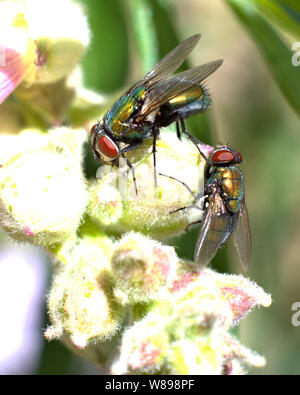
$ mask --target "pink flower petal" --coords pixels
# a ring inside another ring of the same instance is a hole
[[[207,145],[203,143],[201,143],[199,147],[204,155],[207,157],[205,158],[209,158],[210,154],[214,151],[214,147],[213,147],[209,145]]]
[[[2,48],[3,51],[5,51],[3,56],[4,64],[0,64],[0,104],[9,96],[20,83],[24,77],[28,69],[25,65],[25,63],[22,55],[15,50],[10,48]]]
[[[255,298],[251,296],[246,292],[242,289],[231,287],[222,287],[221,290],[223,295],[227,300],[234,315],[234,321],[238,320],[248,313],[256,303]]]
[[[137,350],[133,351],[132,355],[130,355],[128,362],[128,364],[132,370],[144,368],[148,366],[154,366],[157,364],[157,360],[158,360],[161,353],[161,349],[160,351],[154,344],[149,340],[147,341],[142,342]]]
[[[263,289],[253,282],[241,276],[233,275],[225,275],[217,274],[216,278],[218,286],[223,296],[228,303],[232,311],[235,324],[248,313],[251,309],[257,305],[267,307],[272,303],[271,295],[265,293]]]

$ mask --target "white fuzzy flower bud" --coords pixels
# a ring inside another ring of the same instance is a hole
[[[84,131],[76,131],[65,129],[59,129],[43,137],[45,142],[43,147],[22,152],[9,159],[0,169],[1,178],[0,189],[0,222],[3,228],[13,237],[19,240],[27,240],[37,244],[49,245],[63,240],[70,234],[75,231],[79,224],[86,204],[87,195],[85,183],[81,167],[81,148],[86,135]],[[41,135],[37,134],[37,144],[40,144]]]

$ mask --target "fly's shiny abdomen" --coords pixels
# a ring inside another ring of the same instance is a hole
[[[174,109],[177,108],[181,107],[192,102],[196,100],[202,100],[204,97],[204,91],[201,86],[202,85],[196,85],[196,86],[179,95],[172,99],[168,102]]]
[[[204,110],[210,107],[211,103],[211,100],[206,90],[203,86],[199,84],[189,89],[183,93],[173,98],[173,99],[169,100],[168,104],[173,111],[184,109],[185,114],[185,118],[196,113]]]
[[[128,128],[127,124],[134,112],[137,108],[139,103],[144,99],[146,92],[145,87],[139,87],[134,90],[129,94],[125,95],[114,104],[110,110],[106,115],[104,120],[107,128],[109,129],[116,139],[121,138],[126,134],[126,138],[132,138],[132,139],[141,137],[141,131],[139,131]],[[143,132],[142,135],[143,138]]]
[[[219,168],[216,175],[218,182],[221,187],[222,193],[228,210],[233,213],[237,213],[241,207],[241,202],[244,198],[244,185],[242,172],[238,168],[234,166],[228,166],[230,167]]]

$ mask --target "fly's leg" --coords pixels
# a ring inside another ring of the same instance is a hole
[[[157,178],[156,161],[156,141],[159,133],[159,129],[158,128],[154,128],[153,133],[153,151],[152,149],[153,157],[154,175],[154,183],[156,189],[157,187]]]
[[[163,176],[174,180],[181,183],[191,194],[194,198],[196,203],[200,197],[204,196],[204,194],[203,193],[195,194],[186,183],[172,176],[167,175],[160,173],[158,174],[161,176]],[[203,211],[205,207],[205,202],[204,200],[203,204],[202,208],[201,208],[195,204],[179,208],[175,210],[169,212],[169,214],[171,214],[187,209],[191,208],[195,208],[199,210]],[[190,226],[198,223],[202,221],[196,221],[187,225],[187,226],[185,230],[186,232]]]
[[[168,213],[171,214],[172,214],[176,212],[191,208],[195,208],[202,211],[202,208],[201,208],[196,205],[189,205],[191,206],[182,207],[178,209],[174,210]],[[197,220],[199,221],[195,221],[188,224],[185,229],[185,232],[187,232],[190,226],[197,224],[201,222],[201,220]]]
[[[197,194],[194,193],[188,185],[184,182],[172,176],[166,175],[162,173],[159,173],[159,175],[172,179],[182,184],[190,193],[194,198],[196,202],[199,198],[200,198],[206,195],[201,192]]]
[[[127,165],[129,169],[132,173],[133,180],[135,189],[136,196],[138,196],[138,191],[136,181],[135,173],[134,168],[132,164],[129,160],[125,155],[125,153],[138,147],[142,142],[138,142],[138,143],[126,147],[120,151],[121,156],[126,160]]]
[[[201,141],[199,140],[187,131],[185,125],[184,119],[181,117],[179,117],[180,125],[181,125],[181,129],[182,133],[186,134],[188,138],[192,141],[198,150],[200,154],[205,160],[207,162],[208,162],[208,158],[206,156],[201,150],[199,147],[199,144],[201,144]],[[178,127],[179,129],[179,126]]]
[[[127,165],[129,169],[130,171],[131,169],[134,185],[136,196],[138,196],[138,191],[136,181],[135,173],[134,168],[130,161],[129,160],[122,151],[121,153],[122,157],[126,160]]]
[[[157,187],[157,179],[156,160],[156,143],[159,133],[159,128],[158,128],[154,126],[152,130],[153,140],[152,150],[153,156],[154,177],[154,183],[156,189]],[[144,130],[144,126],[133,123],[127,125],[132,129],[139,131],[139,130],[142,131]],[[141,143],[140,141],[139,145]]]
[[[180,183],[190,192],[193,197],[194,197],[195,201],[197,200],[197,195],[195,194],[194,193],[186,183],[172,176],[166,175],[162,173],[159,173],[160,176],[163,176],[174,180]]]
[[[190,205],[188,206],[182,207],[175,210],[169,212],[169,214],[171,214],[187,209],[191,208],[195,208],[201,210],[202,212],[202,208],[198,207],[200,206],[194,205]],[[199,222],[201,221],[196,221]]]
[[[176,133],[179,140],[181,141],[181,135],[179,122],[177,119],[176,124]]]
[[[190,226],[195,225],[201,223],[201,220],[197,221],[192,222],[186,226],[185,231],[186,233],[190,227]]]

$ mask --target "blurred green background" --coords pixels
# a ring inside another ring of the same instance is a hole
[[[252,265],[247,275],[272,295],[273,303],[270,308],[252,311],[243,321],[239,330],[239,337],[243,343],[266,357],[267,367],[258,370],[252,369],[250,373],[261,374],[300,374],[300,327],[292,326],[292,304],[300,301],[300,144],[299,125],[300,101],[300,57],[292,49],[293,44],[300,41],[300,2],[296,0],[276,1],[190,0],[82,0],[89,18],[92,36],[92,43],[82,62],[85,80],[87,87],[101,93],[117,93],[139,78],[158,60],[179,42],[193,34],[202,33],[202,38],[189,59],[189,66],[196,65],[220,58],[225,59],[222,67],[209,78],[208,84],[214,103],[212,110],[205,114],[196,116],[188,122],[188,129],[203,141],[210,144],[227,143],[242,153],[245,163],[243,167],[246,185],[246,197],[252,231],[253,245]],[[94,373],[93,368],[72,355],[58,343],[44,343],[40,364],[35,374],[67,374]],[[211,266],[222,272],[243,273],[231,244],[218,253]],[[198,231],[197,225],[179,238],[170,240],[170,244],[176,245],[178,254],[191,259]]]

